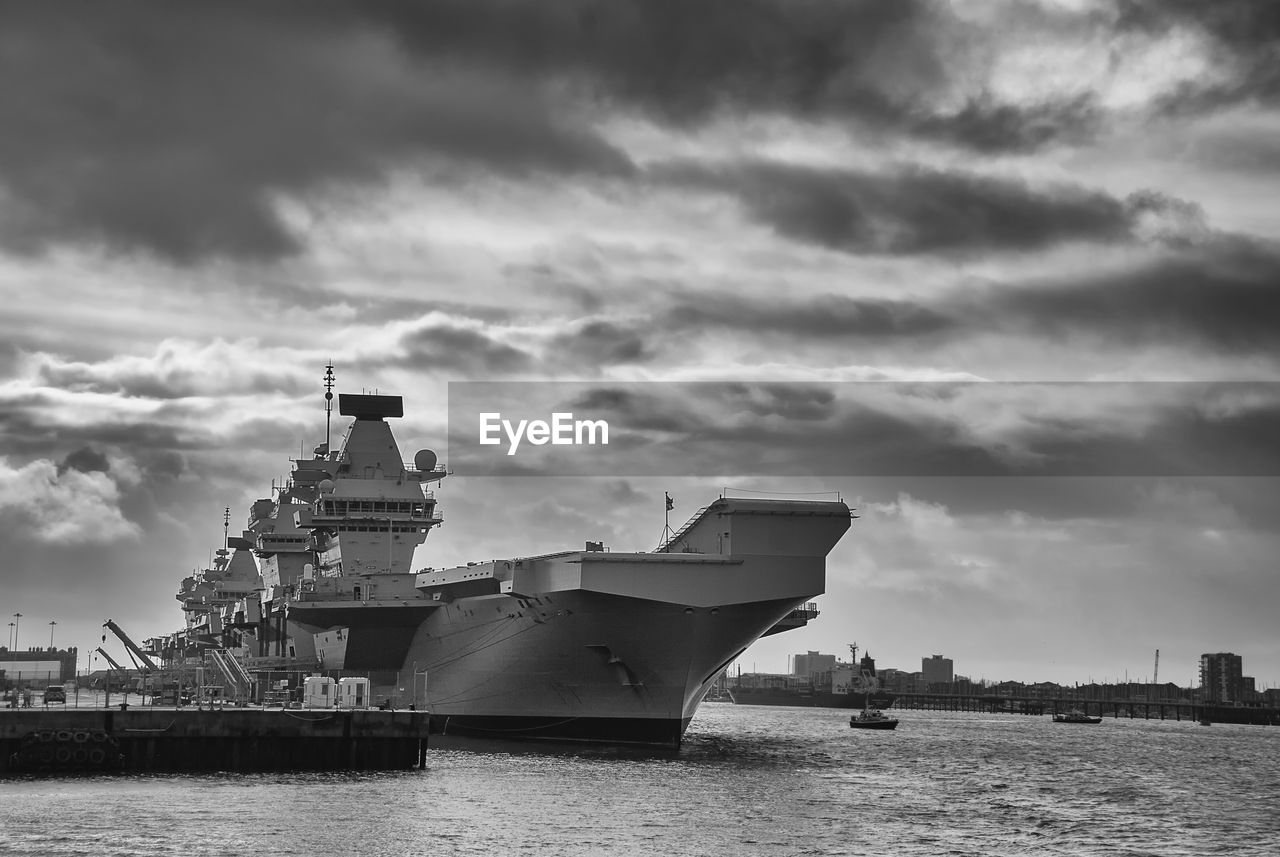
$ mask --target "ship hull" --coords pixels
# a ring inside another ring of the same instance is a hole
[[[401,674],[416,677],[400,684],[406,696],[431,711],[433,727],[444,734],[505,738],[587,741],[677,747],[699,703],[728,663],[797,605],[795,599],[695,608],[681,605],[584,591],[564,591],[528,597],[497,596],[463,599],[435,612],[420,626]]]

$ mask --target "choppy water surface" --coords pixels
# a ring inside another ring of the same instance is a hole
[[[849,730],[846,711],[705,704],[678,755],[495,746],[430,751],[427,770],[376,774],[102,777],[0,780],[0,853],[54,855],[251,854],[295,855],[514,854],[810,855],[1248,855],[1280,855],[1280,728],[1108,719],[1096,726],[1053,724],[1049,718],[905,711],[896,733]]]

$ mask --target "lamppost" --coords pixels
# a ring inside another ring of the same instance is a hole
[[[53,650],[54,646],[54,627],[58,624],[56,620],[52,620],[48,623],[50,626],[50,649]]]
[[[9,648],[11,652],[13,649],[13,630],[16,624],[12,621],[8,623],[9,633]]]
[[[14,626],[13,649],[15,652],[18,648],[18,638],[20,618],[23,614],[19,612],[14,614],[15,621]]]

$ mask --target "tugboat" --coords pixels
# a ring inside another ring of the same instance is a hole
[[[898,726],[898,719],[887,715],[881,710],[864,708],[862,712],[850,718],[850,728],[893,730]]]
[[[869,689],[865,692],[863,710],[858,714],[850,717],[850,728],[889,730],[896,729],[899,719],[887,715],[882,711],[876,708],[872,708],[870,702],[871,688],[877,684],[874,669],[874,661],[868,657],[864,657],[861,667],[861,677],[863,685]],[[851,648],[856,659],[856,646]]]
[[[1053,722],[1058,723],[1067,723],[1096,724],[1101,723],[1103,717],[1096,717],[1090,716],[1079,709],[1072,709],[1065,713],[1057,713],[1053,715]]]

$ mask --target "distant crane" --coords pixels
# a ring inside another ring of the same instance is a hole
[[[108,653],[101,647],[97,647],[96,652],[102,655],[111,666],[113,668],[120,671],[124,671],[126,669],[121,665]]]

